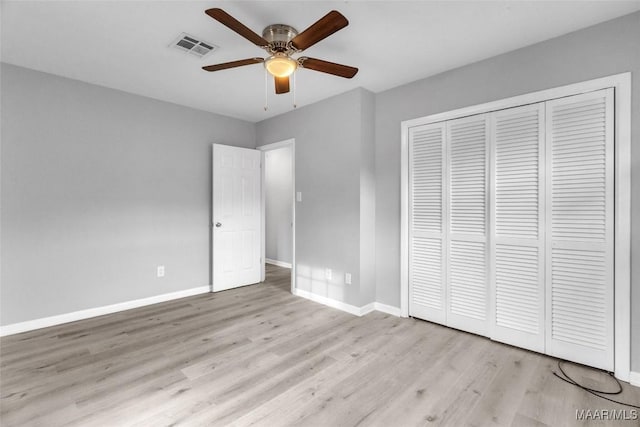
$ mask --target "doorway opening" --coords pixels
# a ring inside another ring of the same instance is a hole
[[[262,222],[262,280],[265,281],[267,275],[275,274],[282,275],[282,269],[289,269],[291,280],[290,290],[293,294],[295,287],[295,140],[291,139],[257,147],[262,153]],[[269,263],[269,269],[265,265]]]

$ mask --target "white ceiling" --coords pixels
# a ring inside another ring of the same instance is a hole
[[[1,13],[1,61],[17,65],[208,111],[256,122],[293,109],[293,94],[275,95],[269,79],[268,110],[264,112],[265,96],[265,73],[261,64],[211,73],[202,71],[200,66],[257,56],[265,56],[265,52],[203,13],[206,8],[221,7],[260,35],[268,24],[283,23],[303,30],[332,9],[340,10],[350,22],[349,26],[305,51],[304,55],[359,67],[360,72],[350,80],[302,69],[296,73],[296,102],[299,107],[359,87],[378,92],[486,58],[522,47],[639,10],[640,1],[359,1],[338,2],[318,1],[221,1],[3,1]],[[221,47],[203,60],[168,46],[183,31]]]

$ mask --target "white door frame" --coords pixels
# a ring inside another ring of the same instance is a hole
[[[408,252],[409,238],[408,215],[409,210],[408,199],[408,134],[411,127],[540,102],[563,97],[609,88],[615,88],[615,142],[614,235],[615,244],[614,287],[615,326],[614,337],[615,366],[614,371],[615,376],[624,381],[629,381],[631,368],[631,333],[630,222],[631,218],[630,203],[631,190],[630,173],[631,119],[631,73],[628,72],[513,97],[401,122],[401,260],[400,269],[401,291],[400,296],[401,316],[408,317],[409,296],[408,267]]]
[[[291,196],[292,206],[292,240],[291,293],[295,293],[296,261],[296,224],[295,193],[296,189],[295,184],[295,138],[285,140],[256,147],[262,152],[262,185],[261,196],[262,234],[261,238],[262,246],[262,276],[261,280],[265,281],[265,265],[266,261],[265,252],[266,241],[265,232],[266,225],[265,224],[265,168],[265,152],[291,146],[292,151],[291,160],[292,182],[292,192]]]

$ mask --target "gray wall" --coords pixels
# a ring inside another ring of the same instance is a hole
[[[211,142],[255,147],[255,128],[253,124],[2,63],[1,74],[2,147],[1,154],[2,255],[1,260],[0,321],[3,325],[207,285],[209,280]],[[156,265],[166,266],[166,277],[156,279]]]
[[[362,305],[376,301],[376,284],[375,280],[376,248],[375,240],[376,236],[376,219],[375,215],[376,205],[375,159],[375,140],[374,136],[375,122],[375,94],[363,90],[362,95],[361,115],[360,120],[362,141],[361,146],[360,179],[360,277],[361,297]]]
[[[267,259],[288,263],[292,263],[292,196],[293,192],[292,183],[293,174],[292,167],[292,150],[291,146],[265,151],[265,255]]]
[[[374,287],[373,282],[362,284],[360,276],[360,186],[363,131],[362,119],[364,102],[372,102],[372,98],[366,90],[357,89],[258,123],[256,129],[258,146],[295,138],[295,177],[296,191],[302,192],[302,202],[296,202],[296,252],[297,288],[357,306],[370,302],[364,300],[366,293],[359,288]],[[352,273],[352,285],[344,285],[345,272]],[[331,281],[325,278],[325,268],[331,268],[333,273]]]
[[[447,72],[378,94],[376,98],[376,269],[377,301],[399,307],[400,301],[400,251],[400,122],[405,120],[527,93],[628,71],[632,71],[632,151],[631,155],[632,175],[632,235],[632,369],[640,372],[640,172],[640,32],[640,12],[541,43]]]

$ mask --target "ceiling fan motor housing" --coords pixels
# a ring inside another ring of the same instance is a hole
[[[291,26],[283,24],[274,24],[266,27],[263,31],[262,35],[265,40],[269,42],[269,49],[274,53],[284,53],[289,54],[295,51],[289,43],[292,39],[298,35],[298,31]]]

